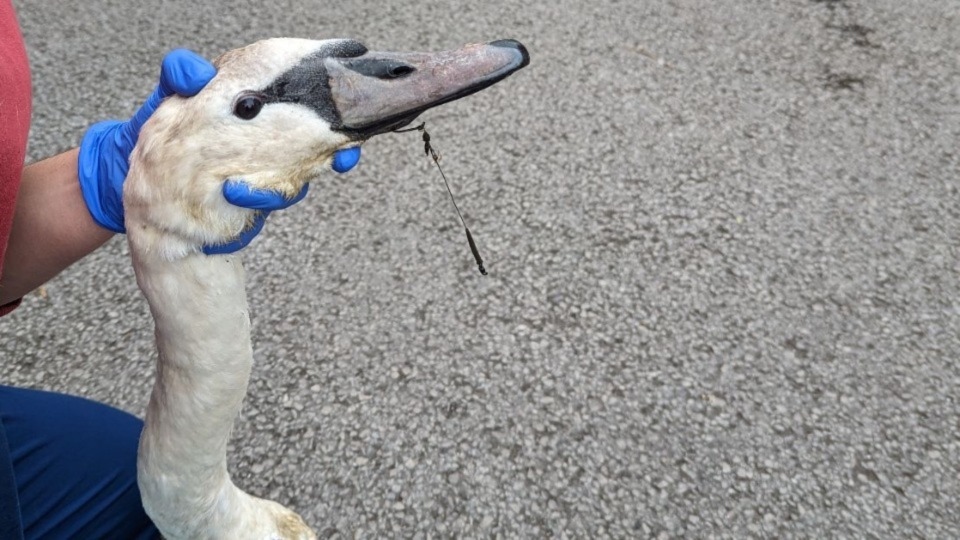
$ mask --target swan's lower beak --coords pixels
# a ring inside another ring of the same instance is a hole
[[[348,134],[358,141],[408,125],[425,110],[463,97],[483,89],[501,80],[529,63],[529,54],[522,44],[514,40],[501,40],[485,44],[470,45],[457,50],[434,53],[406,53],[368,52],[360,56],[348,58],[329,57],[325,60],[331,96],[341,119],[337,130]]]

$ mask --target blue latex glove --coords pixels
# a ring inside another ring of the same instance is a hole
[[[306,196],[309,184],[305,184],[302,190],[290,200],[279,193],[271,190],[260,190],[252,188],[241,180],[229,180],[223,184],[222,192],[226,200],[233,205],[258,210],[253,223],[240,234],[237,238],[226,244],[203,246],[203,252],[209,255],[233,253],[247,246],[261,231],[270,212],[286,208],[300,201]],[[331,168],[338,173],[344,173],[352,169],[359,161],[361,153],[360,147],[356,146],[336,151],[332,161]]]
[[[335,152],[332,163],[332,169],[339,173],[344,173],[352,169],[359,161],[361,154],[361,147],[359,146],[339,150]]]
[[[79,178],[82,194],[93,219],[104,228],[119,233],[125,232],[122,198],[122,187],[129,168],[129,156],[137,141],[141,127],[165,98],[175,93],[185,97],[196,95],[216,74],[216,70],[210,62],[195,53],[182,49],[176,49],[167,54],[163,60],[158,86],[138,111],[126,122],[106,121],[95,124],[86,132],[81,143],[78,161]]]

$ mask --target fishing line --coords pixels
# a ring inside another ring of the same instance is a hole
[[[487,275],[483,262],[478,249],[470,231],[466,224],[461,212],[456,202],[448,181],[439,162],[440,156],[434,149],[431,144],[431,139],[429,134],[425,128],[425,121],[419,125],[411,128],[394,130],[394,132],[399,133],[419,131],[423,133],[422,138],[424,145],[425,155],[431,157],[436,165],[442,177],[449,195],[457,213],[464,227],[469,246],[482,275]]]

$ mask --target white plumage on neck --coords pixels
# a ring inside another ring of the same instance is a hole
[[[148,408],[138,463],[138,477],[145,508],[167,539],[234,538],[285,539],[314,537],[299,517],[277,504],[248,496],[233,485],[227,471],[226,450],[232,427],[246,391],[252,363],[249,320],[244,284],[244,272],[239,257],[193,255],[170,261],[133,252],[137,280],[150,305],[155,322],[158,352],[157,377]]]

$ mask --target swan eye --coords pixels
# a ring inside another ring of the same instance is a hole
[[[238,117],[245,120],[250,120],[258,115],[263,105],[263,100],[256,96],[246,96],[241,98],[235,103],[234,114]]]

